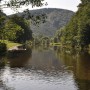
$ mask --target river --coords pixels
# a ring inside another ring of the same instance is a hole
[[[1,57],[0,60],[0,90],[90,90],[90,54],[86,52],[78,52],[74,50],[70,51],[71,50],[63,50],[58,47],[35,47],[31,49],[33,50],[28,51],[28,53],[20,55],[19,57],[18,53],[14,58],[14,56],[10,57],[6,56],[7,57]]]

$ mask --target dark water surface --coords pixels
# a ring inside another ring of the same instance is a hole
[[[90,90],[90,55],[86,52],[79,52],[66,50],[62,50],[58,47],[50,48],[41,48],[37,47],[39,48],[34,48],[31,50],[27,52],[29,53],[21,54],[19,57],[19,54],[15,55],[14,54],[11,58],[10,55],[8,58],[6,57],[1,58],[0,61],[0,90]]]

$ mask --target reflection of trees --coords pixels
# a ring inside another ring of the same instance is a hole
[[[7,86],[2,79],[2,76],[4,75],[2,75],[4,71],[4,69],[6,62],[6,57],[2,57],[4,58],[0,58],[0,90],[14,90],[14,88],[10,87]]]
[[[44,51],[42,52],[38,51],[36,52],[37,51],[33,52],[32,60],[30,61],[30,65],[34,68],[38,70],[44,70],[42,71],[46,70],[47,70],[47,71],[52,69],[52,66],[54,66],[54,62],[55,60],[52,59],[54,58],[55,59],[53,55],[52,57],[52,53],[51,55],[48,51]],[[55,61],[57,62],[57,60]]]
[[[78,53],[77,51],[73,51],[72,49],[72,51],[68,50],[64,50],[64,52],[62,49],[58,48],[56,52],[56,56],[66,65],[67,69],[68,69],[73,71],[75,81],[78,86],[78,90],[90,90],[90,55],[86,52],[82,52]]]
[[[10,73],[9,77],[13,78],[13,80],[14,80],[18,77],[16,76],[20,77],[25,76],[25,78],[29,76],[32,76],[27,79],[34,77],[33,76],[39,80],[40,79],[50,82],[51,80],[51,82],[54,81],[52,82],[56,81],[54,82],[60,81],[60,78],[66,79],[68,77],[66,77],[62,74],[65,72],[62,66],[62,63],[57,59],[52,51],[53,50],[43,50],[42,52],[37,50],[32,52],[32,58],[30,54],[30,56],[27,56],[27,54],[25,54],[21,56],[16,58],[11,58],[13,57],[8,58],[9,60],[9,64],[11,68],[9,69],[11,70],[8,70]],[[5,80],[5,82],[8,87],[8,84]],[[14,81],[13,82],[17,83],[17,80],[16,82]],[[7,71],[6,69],[5,73]],[[6,79],[8,78],[7,76]],[[11,80],[10,82],[12,83]],[[13,85],[12,87],[14,87]],[[20,68],[17,68],[18,67]]]
[[[4,67],[5,65],[5,58],[2,58],[1,56],[0,61],[0,68]]]
[[[10,52],[12,53],[9,52],[8,56],[8,60],[6,57],[1,58],[0,61],[0,90],[16,90],[12,87],[9,87],[5,84],[8,84],[4,82],[2,78],[3,74],[5,71],[3,71],[7,69],[5,67],[8,61],[11,68],[14,67],[21,67],[25,66],[28,62],[29,58],[30,59],[32,51],[31,52],[31,48],[29,51],[21,52],[23,53],[17,52],[12,52],[14,53]],[[15,57],[16,56],[18,57]]]
[[[50,48],[50,46],[48,45],[44,46],[43,44],[43,46],[39,45],[37,45],[33,47],[33,50],[36,50],[42,52],[45,50],[49,50]]]
[[[57,80],[61,78],[65,79],[68,77],[66,76],[62,75],[65,73],[65,75],[68,70],[72,71],[74,75],[73,77],[76,84],[78,88],[78,90],[90,90],[90,85],[89,87],[90,83],[90,55],[86,52],[82,52],[78,53],[78,52],[74,50],[70,51],[71,50],[66,50],[66,51],[61,49],[57,47],[55,47],[55,55],[54,52],[51,50],[43,50],[43,48],[41,49],[42,51],[41,53],[41,51],[35,48],[33,51],[34,52],[29,51],[22,54],[20,55],[22,56],[14,57],[10,57],[8,58],[10,67],[13,68],[21,67],[20,68],[18,73],[22,75],[26,75],[26,77],[30,75],[36,75],[37,77],[38,78],[48,80],[52,80],[50,79],[54,80],[52,78],[53,76],[55,80]],[[13,88],[9,88],[1,78],[3,72],[0,71],[0,89],[5,90],[14,90]],[[10,69],[10,74],[11,72],[12,76],[17,76],[17,69]],[[38,48],[40,49],[42,47]],[[62,66],[65,65],[65,67]],[[32,53],[32,58],[31,56]],[[56,58],[55,56],[56,53]]]
[[[41,70],[46,73],[51,72],[49,71],[53,72],[52,71],[57,72],[58,72],[58,71],[63,69],[62,66],[61,62],[59,61],[58,60],[55,56],[52,50],[47,51],[49,50],[43,50],[43,48],[40,50],[41,49],[37,50],[33,50],[33,53],[31,61],[30,59],[28,65],[27,64],[28,69],[30,67],[35,70]],[[41,51],[42,49],[42,53]],[[40,48],[41,48],[41,47],[40,46]],[[55,70],[56,71],[54,71],[54,70]]]
[[[32,52],[31,48],[30,50],[26,51],[28,50],[24,51],[15,51],[9,52],[8,60],[10,64],[9,63],[10,67],[22,67],[26,65],[31,57]]]
[[[86,51],[85,53],[81,53],[79,57],[79,59],[77,63],[76,74],[75,73],[76,81],[76,82],[79,88],[79,90],[90,90],[90,56]]]
[[[76,75],[78,79],[89,80],[90,80],[90,56],[86,51],[85,53],[81,53],[78,59],[79,59],[77,62],[77,70],[75,71],[77,71]]]
[[[44,45],[49,45],[50,41],[49,37],[43,37],[41,40],[42,45],[43,45],[46,46]]]

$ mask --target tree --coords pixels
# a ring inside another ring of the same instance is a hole
[[[5,14],[3,14],[3,13],[0,9],[0,39],[1,39],[5,38],[3,36],[4,33],[2,29],[4,28],[4,26],[6,18]]]
[[[2,31],[3,31],[3,35],[4,39],[7,39],[11,41],[16,41],[16,39],[18,38],[17,35],[18,31],[20,35],[22,32],[23,34],[23,29],[21,28],[22,27],[17,24],[13,22],[9,19],[9,20],[6,21],[4,28]]]
[[[40,7],[46,3],[43,3],[44,0],[10,0],[6,2],[5,0],[5,3],[0,5],[0,10],[5,7],[9,7],[15,10],[19,10],[17,9],[19,8],[26,5],[26,6],[31,4],[32,6],[33,7],[38,6],[36,7]],[[28,39],[32,38],[32,33],[29,26],[31,26],[24,20],[26,19],[22,19],[25,17],[21,18],[19,17],[14,15],[12,18],[13,22],[14,22],[19,25],[22,26],[20,27],[24,29],[24,34],[22,33],[24,35],[19,34],[19,33],[18,31],[17,36],[19,36],[17,40],[19,42],[25,42],[25,40],[30,40]],[[44,23],[45,21],[46,15],[42,14],[44,15],[34,16],[32,16],[29,12],[29,10],[26,10],[25,13],[24,17],[27,13],[28,14],[28,18],[27,19],[29,18],[33,21],[34,25],[41,23],[40,22]],[[4,2],[4,0],[0,0],[0,2]]]
[[[10,17],[9,16],[6,20],[3,15],[0,17],[0,21],[4,21],[2,22],[0,22],[0,27],[1,25],[0,30],[0,39],[6,40],[4,39],[6,39],[16,42],[23,43],[27,41],[28,40],[32,40],[32,32],[29,26],[30,26],[29,21],[28,21],[25,19],[16,15],[14,15]]]
[[[23,32],[19,31],[16,33],[16,38],[17,36],[16,41],[19,42],[25,42],[27,40],[32,40],[32,30],[31,32],[29,21],[28,21],[25,19],[16,15],[12,15],[14,16],[10,17],[10,20],[20,26],[23,30]]]
[[[36,7],[40,7],[45,4],[42,2],[45,0],[10,0],[8,1],[0,0],[0,4],[2,2],[4,2],[4,4],[0,5],[1,8],[6,7],[4,6],[9,7],[15,9],[17,9],[21,7],[26,5],[27,6],[31,4],[32,6],[33,7],[38,6]],[[47,4],[46,2],[45,5]]]
[[[89,45],[90,43],[90,28],[89,30],[90,26],[90,0],[80,0],[83,2],[79,5],[79,9],[76,13],[72,18],[71,20],[65,28],[64,32],[65,31],[63,36],[62,37],[64,38],[62,39],[65,44],[70,45],[74,47],[77,46],[81,46],[79,47],[83,48]]]

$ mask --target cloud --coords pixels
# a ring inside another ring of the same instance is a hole
[[[24,9],[29,8],[30,10],[34,9],[47,8],[59,8],[66,9],[74,11],[77,11],[78,8],[77,7],[80,2],[80,0],[46,0],[44,1],[48,3],[48,5],[46,6],[41,7],[37,7],[31,8],[30,4],[28,7],[25,7],[25,6],[20,9],[19,8],[19,12],[22,12]],[[4,13],[8,14],[9,15],[15,13],[14,11],[9,8],[8,9],[4,9]]]
[[[80,0],[46,0],[47,3],[48,1],[48,6],[46,7],[50,7],[53,8],[51,7],[56,8],[61,8],[70,10],[75,11],[77,11],[78,8],[77,7],[80,2]]]

